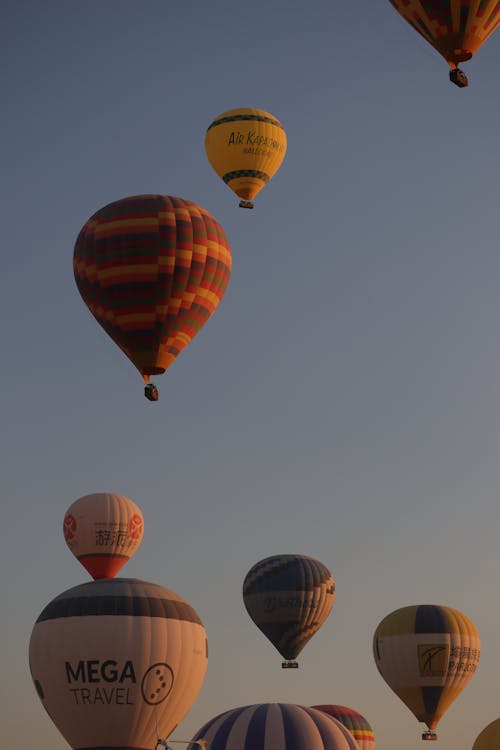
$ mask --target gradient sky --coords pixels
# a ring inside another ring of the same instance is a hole
[[[341,703],[364,713],[375,730],[378,750],[417,750],[423,728],[380,678],[372,657],[372,634],[388,612],[413,603],[440,603],[460,609],[476,623],[484,645],[478,672],[439,725],[440,750],[469,750],[482,727],[500,716],[499,683],[500,377],[498,210],[500,37],[492,37],[467,66],[471,86],[463,91],[449,84],[446,64],[397,14],[387,0],[231,2],[227,0],[48,0],[3,0],[0,25],[2,245],[1,493],[2,501],[2,746],[60,750],[68,747],[43,710],[30,680],[27,655],[30,632],[40,611],[55,595],[89,578],[65,546],[61,526],[66,508],[81,495],[105,490],[128,495],[143,508],[146,530],[143,545],[122,574],[159,583],[183,595],[199,613],[207,630],[210,654],[205,686],[175,736],[189,737],[209,718],[231,707],[258,702]],[[214,317],[158,384],[160,402],[146,403],[140,376],[87,312],[73,281],[72,252],[79,229],[94,211],[115,199],[142,193],[166,193],[199,202],[223,224],[233,251],[233,272],[228,291]],[[241,587],[246,571],[263,556],[294,552],[315,556],[328,565],[337,582],[337,599],[329,620],[301,654],[299,671],[282,671],[279,656],[250,620],[242,604]],[[257,198],[255,211],[239,211],[236,197],[214,174],[204,154],[204,131],[217,114],[238,106],[256,106],[277,115],[288,133],[288,153],[281,170]]]

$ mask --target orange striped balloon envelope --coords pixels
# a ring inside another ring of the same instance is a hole
[[[114,577],[135,552],[141,543],[144,530],[144,523],[141,510],[132,500],[125,496],[112,493],[96,493],[80,497],[69,507],[64,518],[63,529],[66,543],[75,556],[94,579]]]
[[[148,384],[150,376],[164,373],[212,315],[221,301],[229,280],[232,262],[230,248],[223,228],[208,211],[192,202],[180,198],[161,195],[139,195],[118,200],[97,211],[85,224],[79,234],[74,248],[74,273],[77,286],[84,301],[97,321],[132,362]]]
[[[500,747],[500,719],[497,719],[485,727],[479,734],[474,743],[472,750],[498,750]]]
[[[429,730],[422,735],[423,739],[436,739],[435,729],[444,714],[468,683],[476,670],[480,656],[480,639],[477,631],[470,619],[460,612],[449,607],[436,605],[415,605],[398,609],[384,618],[376,629],[373,641],[374,658],[380,673],[389,686],[406,705],[419,721],[425,723]]]
[[[353,709],[342,705],[334,704],[329,704],[325,705],[316,705],[312,707],[327,714],[341,723],[352,735],[356,741],[360,750],[375,750],[375,739],[373,730],[368,721],[359,713]]]
[[[285,659],[283,667],[298,666],[294,660],[312,637],[320,628],[329,616],[335,600],[335,583],[329,570],[323,563],[308,556],[287,554],[268,557],[255,564],[246,575],[243,585],[243,600],[248,613],[256,625]]]
[[[278,119],[266,111],[254,108],[231,109],[216,117],[208,127],[205,138],[205,147],[208,160],[215,171],[235,194],[241,198],[240,207],[253,208],[252,200],[272,178],[281,165],[286,154],[287,142],[285,131]]]
[[[440,0],[389,0],[402,17],[438,51],[452,68],[456,68],[459,63],[469,60],[500,24],[500,2],[496,0]]]
[[[85,583],[68,590],[58,596],[43,609],[34,626],[29,645],[29,661],[32,678],[43,706],[70,746],[76,750],[102,750],[107,747],[122,750],[143,750],[155,747],[158,735],[167,738],[192,707],[203,682],[207,664],[207,641],[204,628],[195,610],[182,598],[172,591],[154,583],[130,579],[107,579]]]
[[[235,708],[218,715],[207,722],[196,733],[192,741],[203,743],[205,750],[360,750],[358,745],[348,730],[339,722],[320,711],[295,704],[283,703],[263,703]]]

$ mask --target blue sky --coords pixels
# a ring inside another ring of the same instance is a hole
[[[460,609],[475,622],[484,644],[479,671],[440,724],[440,749],[470,748],[480,730],[498,716],[498,577],[500,402],[498,203],[499,38],[491,38],[467,66],[471,87],[461,90],[448,84],[447,64],[399,18],[387,0],[234,3],[227,0],[40,2],[4,2],[0,54],[3,75],[2,160],[2,337],[1,406],[3,469],[0,475],[4,522],[2,548],[3,636],[2,729],[5,746],[68,747],[42,709],[29,678],[27,651],[32,624],[49,599],[88,578],[66,548],[61,529],[65,509],[80,495],[104,490],[126,494],[142,507],[146,529],[143,545],[122,574],[160,583],[184,596],[200,614],[208,633],[210,656],[206,682],[177,736],[190,736],[211,716],[237,705],[276,700],[306,704],[341,703],[361,711],[373,725],[379,750],[418,749],[421,727],[380,678],[371,655],[372,631],[388,612],[411,603],[440,603]],[[212,212],[224,227],[233,252],[233,276],[221,306],[197,338],[159,382],[160,402],[145,402],[138,373],[95,323],[79,297],[72,275],[72,249],[81,225],[102,205],[128,195],[159,192],[194,200]],[[316,556],[330,568],[337,582],[337,600],[328,622],[304,650],[298,672],[281,671],[280,658],[248,618],[240,595],[245,572],[263,556],[295,552]],[[256,200],[255,211],[243,211],[207,162],[202,139],[214,116],[239,105],[260,107],[277,115],[287,131],[289,152],[279,172]]]

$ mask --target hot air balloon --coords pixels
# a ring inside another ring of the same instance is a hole
[[[243,585],[243,598],[245,606],[251,618],[286,661],[281,664],[285,668],[294,668],[298,666],[295,659],[307,643],[325,622],[333,606],[335,595],[335,584],[331,574],[324,564],[310,557],[299,555],[278,555],[263,559],[252,567],[246,576]]]
[[[204,628],[195,610],[179,595],[157,584],[131,579],[105,579],[79,585],[59,595],[44,608],[34,625],[29,646],[29,661],[32,678],[44,707],[61,733],[72,748],[136,750],[154,747],[158,735],[168,737],[190,709],[202,685],[207,664],[207,642]]]
[[[70,506],[65,514],[63,528],[66,543],[75,556],[94,579],[114,577],[135,552],[141,543],[144,530],[144,523],[141,510],[132,500],[125,496],[112,493],[96,493],[81,497]]]
[[[474,742],[472,750],[498,750],[500,747],[500,719],[496,719],[484,728],[480,733]]]
[[[352,734],[358,745],[360,750],[375,750],[375,739],[373,730],[368,721],[358,712],[346,706],[334,704],[318,705],[312,706],[312,708],[322,711],[338,721]]]
[[[467,77],[458,67],[459,63],[469,60],[500,24],[500,3],[496,0],[470,0],[465,3],[461,0],[399,0],[389,0],[401,16],[439,52],[450,66],[450,80],[461,88],[468,85]]]
[[[215,171],[235,194],[241,198],[239,206],[245,208],[253,208],[253,199],[278,170],[285,156],[287,145],[286,135],[282,125],[273,115],[263,110],[252,108],[241,108],[229,110],[219,115],[208,127],[205,138],[205,147],[208,160]]]
[[[97,211],[83,226],[75,244],[73,265],[76,284],[85,303],[98,322],[136,367],[146,382],[145,395],[151,401],[158,400],[158,390],[150,382],[150,376],[163,373],[190,342],[219,305],[228,283],[231,269],[231,251],[223,229],[209,212],[189,200],[162,195],[140,195],[116,201]]]
[[[263,703],[236,708],[225,712],[206,722],[204,726],[196,732],[193,741],[203,741],[206,750],[240,750],[244,748],[282,750],[359,750],[358,745],[348,730],[339,722],[320,711],[295,704],[279,703]]]
[[[436,605],[415,605],[401,608],[386,616],[376,628],[373,641],[374,658],[380,673],[389,686],[406,705],[419,721],[427,724],[428,730],[421,735],[423,740],[435,740],[437,736],[434,730],[443,715],[471,679],[478,665],[480,654],[480,639],[477,631],[470,619],[460,612],[449,607]]]

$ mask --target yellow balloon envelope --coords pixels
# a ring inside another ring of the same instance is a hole
[[[114,577],[136,551],[142,540],[144,529],[144,522],[141,510],[132,500],[125,496],[112,493],[95,493],[78,498],[65,513],[63,528],[66,543],[75,556],[94,579]]]
[[[423,739],[437,739],[434,730],[442,716],[468,683],[477,668],[480,655],[480,639],[474,624],[462,613],[449,607],[434,605],[415,605],[398,609],[384,618],[375,631],[373,643],[374,657],[378,670],[389,686],[406,705],[418,720],[426,724],[429,730],[422,735]]]
[[[124,578],[89,582],[65,591],[46,606],[35,623],[30,639],[29,660],[32,678],[44,708],[71,747],[86,750],[112,748],[123,750],[154,748],[158,736],[167,738],[190,709],[202,685],[207,664],[207,643],[205,630],[195,610],[182,598],[172,591],[154,583]]]
[[[498,750],[500,747],[500,718],[487,725],[480,733],[474,743],[472,750]]]
[[[241,108],[226,111],[215,118],[208,128],[205,138],[205,146],[208,159],[215,171],[223,180],[242,200],[239,206],[253,208],[252,200],[269,181],[278,170],[285,156],[287,145],[286,135],[282,125],[273,115],[263,110],[252,108]]]

